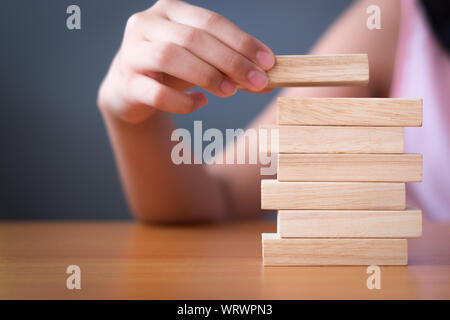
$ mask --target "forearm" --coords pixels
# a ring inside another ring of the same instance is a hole
[[[365,28],[366,8],[373,3],[369,0],[357,1],[332,26],[311,50],[310,54],[368,53],[370,64],[370,82],[368,86],[336,87],[315,87],[287,88],[279,92],[281,96],[298,98],[305,97],[387,97],[389,93],[395,57],[398,29],[398,23],[400,12],[399,1],[377,0],[377,4],[381,7],[384,16],[383,29],[374,31]],[[261,213],[260,206],[260,180],[272,178],[267,176],[261,176],[258,165],[231,165],[229,166],[211,166],[211,171],[216,175],[222,177],[226,181],[230,206],[230,214],[238,217],[255,216]],[[266,109],[249,127],[256,129],[263,124],[276,124],[276,103],[274,100]]]
[[[171,134],[174,128],[173,122],[167,113],[157,112],[141,123],[134,124],[123,121],[105,109],[100,108],[102,113],[107,129],[128,203],[134,215],[139,219],[146,221],[171,222],[209,220],[216,220],[224,217],[226,211],[223,191],[219,179],[211,177],[202,165],[175,165],[171,159],[171,151],[174,144],[171,140]]]

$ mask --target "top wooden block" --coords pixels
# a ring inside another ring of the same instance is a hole
[[[269,83],[267,87],[271,88],[284,87],[311,86],[339,86],[366,85],[369,80],[369,73],[368,58],[367,54],[347,54],[343,55],[294,55],[276,56],[276,62],[273,68],[267,73],[269,78]]]
[[[320,125],[324,126],[328,125],[333,126],[395,126],[399,127],[412,126],[422,126],[422,99],[368,98],[294,98],[280,97],[277,101],[278,114],[277,119],[278,124],[283,125]]]

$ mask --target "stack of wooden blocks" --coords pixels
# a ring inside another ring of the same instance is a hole
[[[422,126],[422,99],[357,98],[281,98],[277,100],[278,116],[278,163],[277,180],[262,180],[261,199],[262,209],[278,209],[278,229],[276,234],[262,234],[263,265],[407,265],[407,238],[420,237],[422,232],[422,213],[420,209],[405,208],[405,182],[420,182],[422,178],[422,154],[404,154],[404,126]],[[362,85],[368,82],[368,63],[366,55],[340,55],[336,56],[314,56],[278,57],[276,66],[270,76],[273,87],[296,85]]]

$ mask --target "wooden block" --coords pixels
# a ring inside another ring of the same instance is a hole
[[[405,209],[407,210],[391,211],[369,210],[365,211],[351,210],[282,210],[278,211],[278,233],[280,237],[285,238],[407,238],[420,237],[422,234],[422,212],[418,209]]]
[[[281,97],[277,99],[278,115],[278,124],[287,125],[337,125],[360,126],[422,126],[422,99],[416,99],[371,98],[293,98]]]
[[[317,265],[407,265],[407,239],[297,239],[282,239],[276,234],[262,234],[263,262],[264,266],[294,266]]]
[[[366,85],[369,80],[369,73],[368,58],[367,54],[344,54],[340,55],[294,55],[276,56],[276,62],[274,67],[268,71],[269,83],[267,87],[273,88],[282,87],[313,86],[332,86],[355,85]]]
[[[280,153],[404,153],[404,128],[398,127],[359,127],[325,126],[278,126],[278,147]]]
[[[261,205],[262,209],[311,209],[324,210],[333,209],[342,210],[346,209],[351,210],[401,210],[405,209],[405,183],[360,182],[280,182],[276,180],[261,180]]]
[[[277,179],[280,181],[326,181],[349,182],[353,181],[358,182],[420,182],[422,179],[422,155],[418,154],[278,154],[278,168]]]

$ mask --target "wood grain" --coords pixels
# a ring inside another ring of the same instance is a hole
[[[369,80],[369,73],[368,58],[367,54],[344,54],[340,55],[288,55],[276,56],[276,62],[273,68],[268,71],[269,82],[267,87],[271,88],[284,87],[309,86],[332,86],[355,85],[366,85]]]
[[[312,181],[349,182],[353,181],[358,182],[418,182],[422,181],[422,155],[418,154],[278,154],[278,166],[277,179],[280,181]]]
[[[276,234],[262,234],[263,258],[263,262],[265,266],[296,266],[329,265],[407,265],[408,260],[407,243],[407,239],[282,239]]]
[[[450,299],[450,223],[424,221],[423,238],[408,240],[409,254],[409,267],[381,267],[382,290],[368,290],[366,286],[367,277],[366,266],[276,267],[262,267],[261,233],[276,233],[276,222],[270,219],[255,220],[193,225],[140,224],[135,221],[85,222],[29,222],[1,221],[0,226],[0,299],[243,299]],[[67,290],[65,283],[67,279],[66,269],[69,264],[78,264],[82,270],[81,290]]]
[[[393,211],[369,210],[362,211],[360,210],[282,210],[278,211],[278,233],[280,237],[285,238],[409,238],[420,237],[422,234],[422,212],[418,209],[409,208],[405,210]]]
[[[276,180],[261,180],[261,209],[322,209],[326,210],[330,209],[369,210],[401,210],[405,209],[405,183],[358,182],[280,182]]]
[[[404,129],[400,127],[358,127],[336,126],[283,126],[278,126],[278,149],[280,153],[404,153]]]
[[[362,126],[422,126],[422,99],[416,99],[373,98],[296,98],[280,97],[277,101],[278,116],[277,123],[284,125],[331,125]]]

